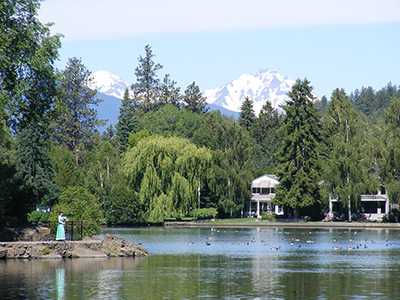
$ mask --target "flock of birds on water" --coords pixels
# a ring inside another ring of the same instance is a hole
[[[357,241],[355,238],[357,234],[356,230],[353,234],[354,238],[349,238],[346,240],[354,245],[350,246],[340,246],[332,245],[332,250],[348,250],[367,249],[371,245],[376,245],[383,242],[374,241],[362,240]],[[304,244],[313,244],[315,240],[311,239],[303,239],[296,237],[290,237],[286,242],[289,246],[294,246],[298,248],[302,248]],[[270,250],[274,250],[278,251],[281,250],[281,245],[277,246],[271,246],[267,241],[262,239],[258,241],[254,237],[249,241],[244,243],[241,245],[248,246],[254,243],[261,242],[264,246],[269,247]],[[214,233],[218,233],[222,231],[218,229],[211,228],[211,236],[208,237],[205,243],[206,246],[211,246],[214,238]],[[339,240],[343,243],[343,236],[338,234],[338,238],[334,237],[331,242],[334,244]],[[385,240],[384,244],[387,248],[393,245],[389,240]],[[240,243],[232,242],[231,245],[240,245]],[[284,232],[285,235],[290,235],[290,232]],[[194,245],[194,242],[189,242],[188,245]],[[285,242],[286,239],[281,238],[282,242]],[[222,232],[227,233],[223,229]],[[309,232],[310,236],[313,232]],[[316,230],[314,233],[319,233]],[[300,234],[305,234],[304,232]],[[346,233],[346,231],[343,232]]]

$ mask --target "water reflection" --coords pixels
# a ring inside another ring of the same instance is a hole
[[[65,277],[65,270],[64,268],[60,268],[56,270],[56,276],[57,294],[57,299],[60,300],[64,300],[64,295]]]
[[[250,299],[400,299],[400,289],[397,284],[400,280],[400,247],[399,230],[336,230],[266,229],[179,229],[165,230],[161,228],[108,230],[112,233],[132,241],[141,242],[152,254],[149,258],[82,259],[64,260],[0,261],[0,298],[9,299],[22,298],[31,299]],[[208,247],[206,241],[212,243]]]

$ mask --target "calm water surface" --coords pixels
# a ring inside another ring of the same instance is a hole
[[[381,229],[362,230],[268,229],[218,229],[202,228],[166,229],[153,228],[135,228],[107,229],[101,234],[111,233],[132,242],[141,243],[152,255],[146,258],[127,259],[123,258],[103,259],[41,260],[24,261],[16,260],[0,261],[0,299],[400,299],[400,231]]]

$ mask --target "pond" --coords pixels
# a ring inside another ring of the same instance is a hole
[[[400,231],[388,229],[323,229],[275,228],[179,228],[170,229],[150,227],[146,228],[127,228],[105,229],[100,236],[109,233],[122,237],[131,242],[140,243],[152,254],[146,258],[135,258],[44,260],[23,261],[19,260],[0,261],[0,299],[7,299],[400,299]]]

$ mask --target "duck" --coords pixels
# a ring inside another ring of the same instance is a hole
[[[206,246],[208,246],[212,244],[208,242],[207,243],[206,241]]]

